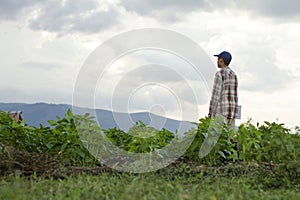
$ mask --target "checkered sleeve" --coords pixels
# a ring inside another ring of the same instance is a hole
[[[210,116],[213,117],[215,116],[217,111],[218,103],[220,100],[222,88],[222,77],[218,71],[215,75],[214,83],[213,87],[212,94],[210,102],[209,113]]]
[[[234,115],[233,117],[234,119],[237,118],[238,114],[238,80],[236,74],[234,77],[234,90],[233,90],[234,92],[233,97],[234,101],[233,105],[234,109]]]

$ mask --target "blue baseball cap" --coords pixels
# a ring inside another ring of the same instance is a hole
[[[221,52],[221,53],[217,55],[213,55],[220,58],[224,58],[223,59],[226,65],[227,63],[227,65],[231,62],[232,58],[232,57],[230,53],[226,51],[225,51]]]

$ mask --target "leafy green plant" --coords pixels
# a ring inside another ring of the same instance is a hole
[[[252,124],[250,119],[249,121],[239,126],[238,132],[237,139],[239,146],[239,158],[243,161],[259,161],[259,163],[262,159],[261,149],[261,145],[262,135],[258,128]]]
[[[132,152],[139,153],[152,152],[156,150],[164,147],[170,143],[175,137],[173,133],[165,129],[159,131],[151,127],[147,127],[143,122],[139,121],[132,127],[130,129],[127,133],[123,131],[116,128],[111,129],[104,131],[106,136],[112,143],[121,148],[127,151]]]
[[[184,159],[200,162],[204,164],[212,165],[216,165],[221,163],[225,161],[232,160],[234,161],[238,159],[238,155],[237,150],[235,147],[235,143],[232,142],[232,138],[234,137],[234,131],[229,131],[227,126],[224,123],[220,129],[221,134],[216,136],[211,137],[209,134],[215,134],[211,130],[216,127],[210,127],[211,123],[211,119],[207,117],[206,118],[200,119],[198,125],[197,123],[198,128],[197,132],[191,145],[187,150],[184,156]],[[214,141],[213,147],[209,153],[204,157],[200,161],[199,157],[199,153],[200,149],[204,142],[206,138],[211,138],[216,141]]]
[[[262,161],[280,163],[286,161],[291,161],[295,160],[299,157],[300,153],[299,142],[299,137],[300,136],[291,134],[291,130],[284,127],[284,124],[265,122],[265,125],[259,127],[259,129],[262,134],[262,139],[261,143],[262,149],[261,148],[262,156]]]
[[[48,120],[49,126],[45,126],[35,127],[25,126],[25,122],[19,123],[12,120],[6,112],[0,111],[0,151],[4,145],[11,146],[17,150],[21,150],[31,153],[47,153],[58,160],[64,165],[94,165],[98,162],[85,147],[85,138],[79,136],[78,132],[83,126],[87,136],[92,136],[92,133],[105,135],[102,137],[98,137],[92,142],[104,144],[102,140],[107,139],[120,148],[129,152],[142,153],[150,153],[161,149],[173,143],[178,136],[165,129],[159,130],[149,127],[142,122],[135,123],[127,133],[121,130],[114,128],[107,130],[102,130],[92,117],[87,114],[83,115],[73,115],[69,109],[63,118],[57,117],[57,120]],[[294,134],[282,124],[266,122],[260,126],[259,124],[253,125],[250,120],[239,126],[239,132],[229,131],[225,125],[220,129],[221,133],[209,154],[199,161],[199,151],[204,141],[208,136],[208,131],[211,122],[211,118],[201,118],[197,124],[197,130],[192,130],[188,132],[181,138],[172,147],[175,152],[181,150],[176,149],[181,143],[185,145],[184,141],[189,138],[194,139],[182,157],[184,161],[194,161],[209,165],[217,165],[230,160],[234,161],[238,159],[245,162],[257,162],[282,163],[294,161],[299,161],[300,155],[300,134]],[[235,144],[231,141],[234,137],[239,145],[239,151],[236,151]],[[110,152],[102,152],[100,153],[107,153],[106,158],[109,158]]]
[[[84,146],[78,134],[75,123],[74,118],[75,117],[72,112],[68,110],[63,119],[57,117],[57,121],[51,120],[47,122],[52,126],[52,135],[47,140],[48,152],[58,152],[58,156],[61,161],[65,164],[72,163],[77,163],[83,165],[91,162],[95,162],[95,159],[93,157]],[[82,117],[88,117],[87,115]]]
[[[258,124],[255,126],[248,121],[248,122],[241,125],[238,132],[237,139],[239,143],[240,151],[240,158],[244,161],[270,162],[275,163],[280,163],[284,162],[289,161],[299,160],[300,154],[300,148],[299,146],[300,138],[298,134],[292,134],[290,129],[285,128],[283,124],[264,122],[264,125],[260,125]]]
[[[200,148],[205,138],[208,131],[208,128],[210,124],[210,118],[201,118],[203,119],[199,119],[199,123],[196,123],[198,129],[193,141],[190,146],[187,150],[184,156],[185,159],[196,161],[199,161],[199,154]],[[188,137],[190,135],[185,135],[185,137]]]
[[[6,112],[0,112],[0,140],[4,143],[8,145],[12,146],[18,150],[23,150],[27,152],[34,153],[47,153],[60,160],[62,164],[66,165],[71,164],[78,164],[83,165],[89,163],[95,163],[96,161],[92,155],[86,150],[81,141],[78,135],[74,121],[74,116],[69,109],[64,118],[61,119],[57,116],[57,121],[53,120],[50,120],[49,123],[52,127],[45,127],[41,125],[39,128],[27,126],[24,126],[24,124],[20,124],[10,119]]]

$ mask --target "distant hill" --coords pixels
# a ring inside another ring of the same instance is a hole
[[[112,112],[107,110],[97,109],[96,112],[96,117],[100,125],[105,129],[107,129],[115,127],[120,128],[123,130],[127,130],[134,124],[139,121],[156,128],[160,129],[164,128],[174,133],[180,128],[180,132],[184,132],[195,126],[189,122],[182,122],[177,120],[166,118],[153,114],[145,112],[137,113],[131,113],[128,117],[128,115],[124,113]],[[45,126],[49,126],[47,120],[56,120],[56,116],[63,117],[68,109],[72,109],[72,105],[62,104],[57,104],[37,103],[33,104],[17,103],[0,103],[0,110],[8,112],[9,111],[21,111],[23,112],[22,116],[26,121],[28,125],[37,127],[41,124]],[[83,108],[79,108],[73,111],[81,114],[88,113],[92,113],[92,109]]]

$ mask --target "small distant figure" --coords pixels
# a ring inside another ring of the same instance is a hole
[[[229,130],[235,130],[235,120],[238,116],[238,81],[236,73],[229,67],[232,57],[230,53],[226,51],[224,51],[219,54],[214,56],[218,57],[217,64],[218,68],[220,69],[215,75],[214,83],[210,103],[209,112],[208,116],[212,118],[221,117],[228,126]]]
[[[22,115],[21,117],[22,111],[11,111],[10,110],[9,115],[11,118],[12,119],[16,121],[17,123],[21,123],[23,120]]]

